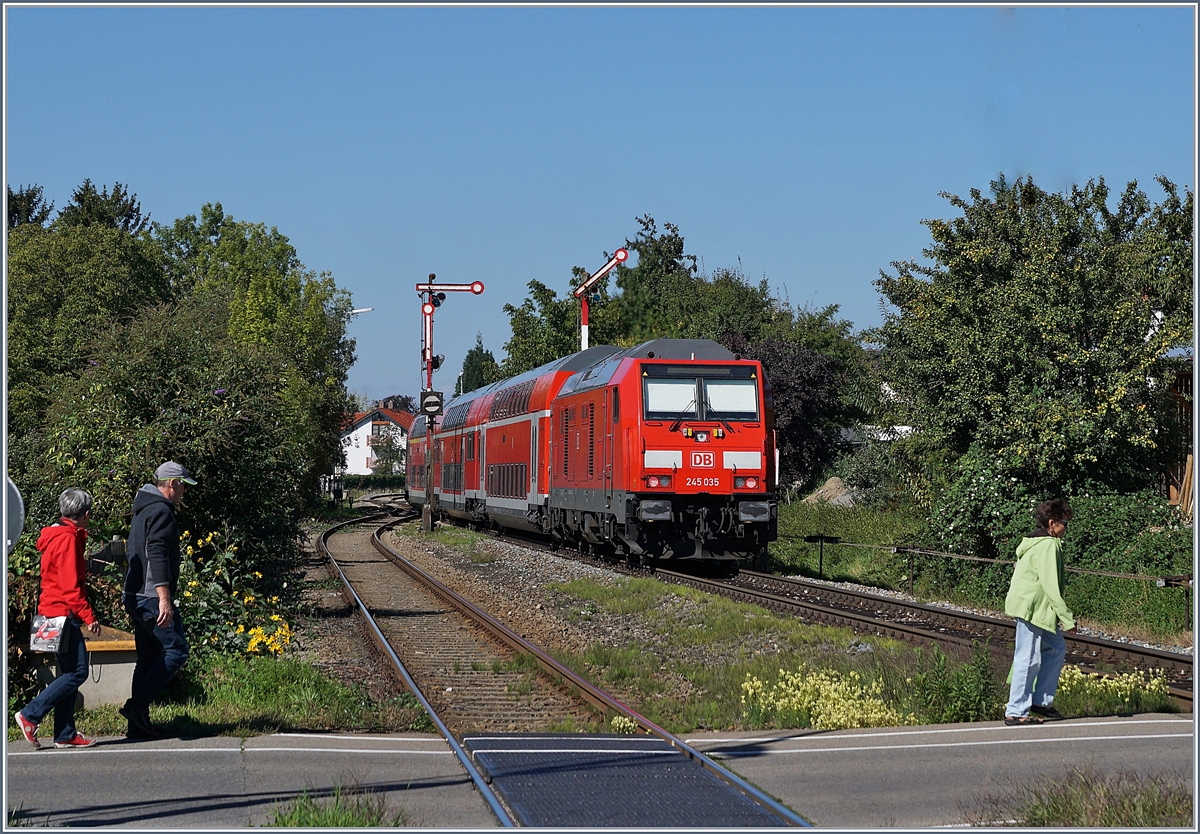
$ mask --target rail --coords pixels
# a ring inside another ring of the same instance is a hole
[[[437,728],[503,827],[517,827],[515,823],[483,775],[426,698],[390,645],[329,550],[328,539],[332,534],[349,525],[379,520],[391,515],[390,511],[341,523],[326,530],[319,539],[320,547],[326,559],[336,570],[351,601],[369,627],[378,647],[387,656]]]
[[[452,590],[412,565],[381,542],[380,533],[404,521],[398,519],[380,527],[371,537],[376,550],[412,576],[417,577],[440,597],[475,620],[496,639],[516,651],[533,657],[547,673],[559,677],[578,689],[584,698],[601,709],[622,715],[631,720],[646,733],[666,742],[716,777],[733,786],[794,826],[809,827],[809,823],[768,795],[664,729],[595,686],[551,657],[546,653],[476,607]]]

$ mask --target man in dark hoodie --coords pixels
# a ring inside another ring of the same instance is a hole
[[[181,622],[173,602],[180,569],[180,529],[174,513],[188,486],[197,483],[181,464],[169,460],[156,469],[156,484],[145,484],[135,495],[131,527],[127,545],[128,564],[124,587],[123,603],[133,625],[137,658],[133,675],[131,696],[119,711],[128,721],[127,736],[131,738],[158,738],[162,732],[150,721],[149,706],[188,658],[188,647]]]

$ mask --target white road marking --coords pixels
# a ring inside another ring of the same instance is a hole
[[[264,752],[303,752],[341,754],[384,755],[453,755],[449,749],[437,750],[395,749],[365,749],[330,747],[219,747],[215,748],[203,747],[175,747],[165,748],[141,746],[137,747],[129,746],[113,747],[103,745],[87,748],[86,753],[107,755],[137,753],[178,754],[193,755],[199,753],[214,753],[237,754]],[[7,752],[8,757],[43,755],[48,753],[58,755],[84,753],[84,750],[44,748],[40,750],[31,750],[23,752]]]
[[[847,733],[839,732],[838,738],[869,738],[943,734],[974,733],[1011,729],[997,722],[992,724],[964,727],[933,729],[927,726],[879,728],[863,732]],[[827,731],[814,731],[805,735],[737,738],[689,738],[683,740],[690,745],[703,744],[756,744],[801,741],[825,735]],[[1190,718],[1175,719],[1149,719],[1141,721],[1123,720],[1083,721],[1062,721],[1050,722],[1044,726],[1058,725],[1062,727],[1078,728],[1104,726],[1140,726],[1152,724],[1193,724]],[[1020,728],[1023,733],[1028,728]]]
[[[1176,733],[1171,734],[1118,735],[1100,736],[1021,738],[916,744],[872,745],[833,747],[817,747],[798,749],[742,751],[733,750],[713,751],[704,751],[706,755],[720,757],[737,757],[767,755],[812,754],[832,752],[871,751],[886,750],[984,746],[1010,744],[1088,742],[1111,740],[1130,740],[1168,738],[1190,738],[1192,734]]]

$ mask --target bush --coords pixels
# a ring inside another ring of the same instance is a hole
[[[402,490],[405,485],[405,475],[401,474],[397,475],[360,475],[348,474],[343,476],[343,487],[347,490],[362,490],[368,492],[372,492],[384,490]]]
[[[242,581],[238,589],[258,599],[287,596],[284,578],[297,559],[298,521],[307,498],[295,474],[305,469],[303,450],[293,441],[276,392],[262,381],[271,378],[271,361],[227,338],[227,302],[215,296],[148,310],[126,328],[119,328],[99,340],[91,369],[56,393],[45,430],[23,439],[23,448],[34,453],[21,461],[15,478],[25,495],[28,511],[26,529],[9,561],[9,678],[22,698],[36,688],[28,658],[21,650],[37,591],[37,555],[32,545],[41,526],[57,519],[57,495],[69,485],[87,489],[95,498],[89,534],[92,542],[117,534],[128,538],[129,513],[136,490],[153,477],[154,468],[167,458],[181,461],[196,475],[199,485],[190,489],[177,514],[183,528],[214,533],[224,548],[234,547]],[[90,580],[90,592],[102,621],[121,627],[127,620],[119,605],[120,570]]]

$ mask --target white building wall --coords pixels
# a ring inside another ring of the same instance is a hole
[[[342,437],[342,445],[346,454],[346,464],[344,468],[339,470],[339,474],[365,475],[372,474],[372,468],[375,462],[374,452],[369,440],[372,436],[372,420],[364,420],[362,424],[356,426],[347,434]],[[400,443],[404,443],[407,434],[399,426],[389,425],[384,430],[389,431],[399,438]]]

